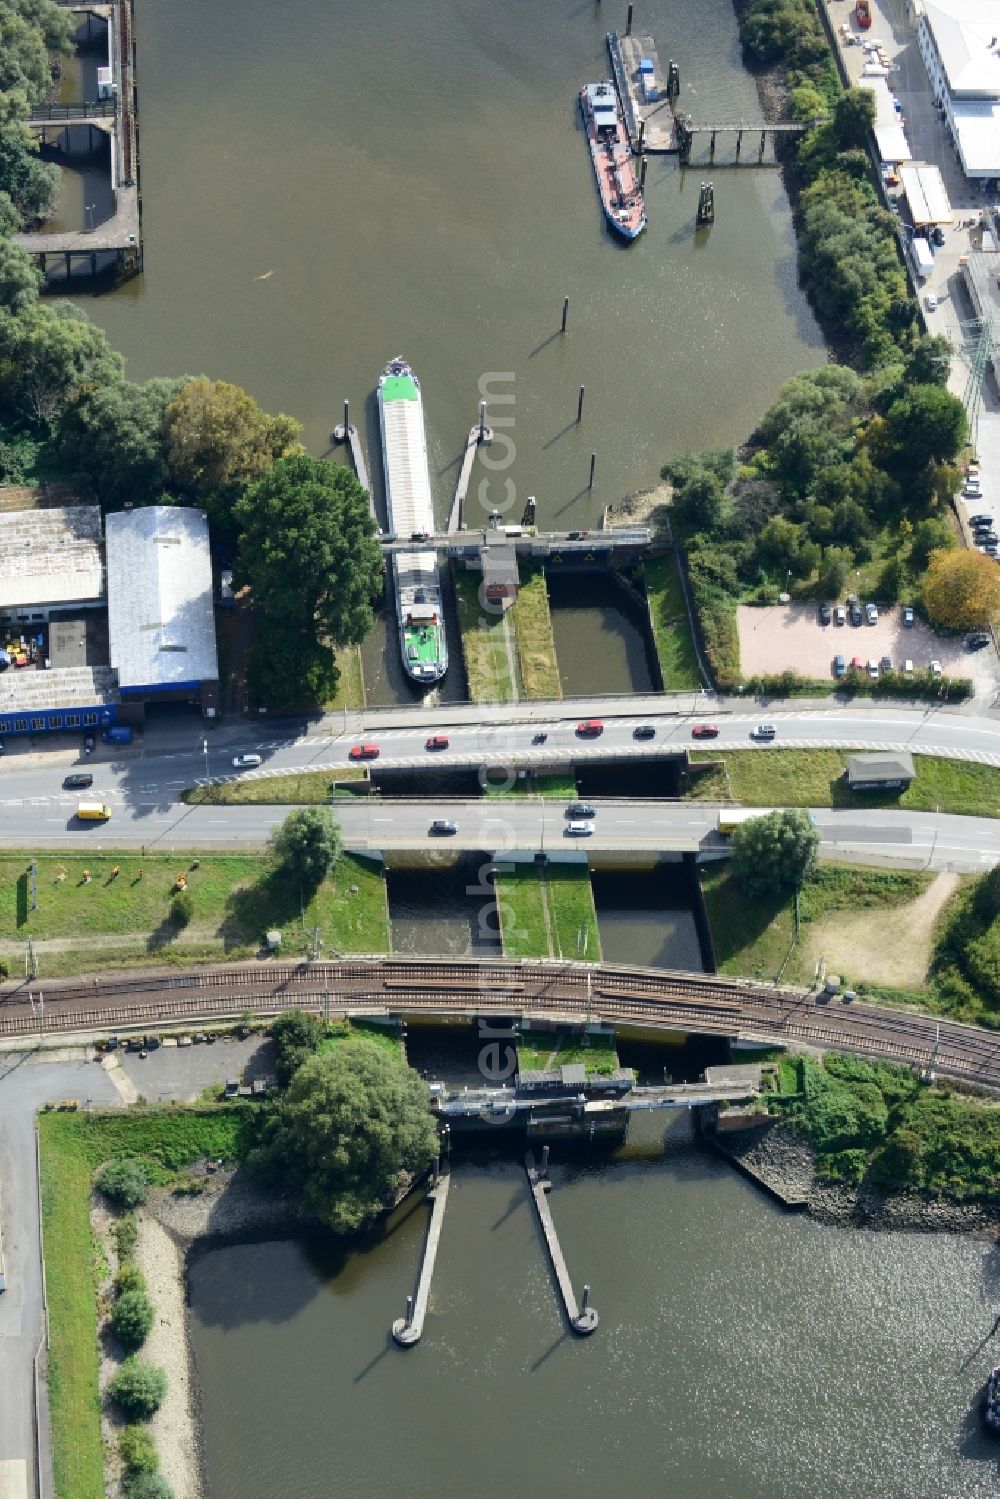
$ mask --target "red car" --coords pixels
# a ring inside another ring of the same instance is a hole
[[[379,757],[380,751],[378,744],[369,744],[354,745],[349,752],[349,758],[354,761],[375,759]]]
[[[596,719],[588,719],[578,723],[576,732],[579,737],[598,737],[603,733],[604,727],[603,721]]]
[[[850,666],[851,669],[861,672],[865,670],[865,664],[860,657],[855,656],[851,659]]]
[[[709,723],[701,723],[693,726],[692,731],[692,737],[697,739],[718,737],[720,731],[717,725]]]
[[[444,735],[436,735],[427,739],[425,745],[426,750],[433,751],[444,750],[448,748],[450,742],[448,737]]]

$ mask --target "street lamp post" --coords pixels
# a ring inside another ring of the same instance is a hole
[[[85,207],[87,218],[87,232],[93,232],[94,226],[93,216],[96,205],[92,204],[87,204]]]
[[[203,751],[205,763],[206,796],[210,786],[208,746],[207,737],[203,738]]]

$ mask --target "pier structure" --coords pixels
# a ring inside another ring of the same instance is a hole
[[[97,207],[86,208],[86,222],[78,230],[21,232],[13,237],[45,275],[60,265],[67,280],[76,275],[96,275],[112,272],[121,280],[139,273],[143,269],[142,208],[139,162],[133,0],[110,0],[106,3],[71,4],[73,13],[86,18],[87,29],[84,46],[101,35],[95,21],[102,24],[107,41],[107,65],[100,69],[99,99],[38,106],[24,123],[39,134],[42,147],[57,151],[67,159],[108,148],[112,213],[96,222]]]
[[[816,121],[695,123],[690,115],[685,117],[678,115],[675,120],[678,153],[681,166],[689,165],[696,136],[707,136],[709,144],[708,164],[722,166],[756,165],[778,166],[775,156],[766,161],[767,140],[770,135],[775,148],[780,137],[803,135]],[[717,141],[720,136],[730,139],[735,137],[735,154],[728,162],[718,162],[716,157]],[[742,155],[744,136],[757,142],[756,154]]]
[[[341,444],[347,443],[355,472],[361,486],[367,493],[370,512],[373,519],[377,522],[372,491],[361,438],[357,426],[349,421],[349,401],[344,401],[344,423],[335,427],[332,434],[334,442]]]
[[[612,72],[632,150],[640,154],[671,153],[679,150],[673,103],[679,91],[679,73],[672,59],[666,73],[662,70],[653,36],[612,33],[606,39]]]
[[[486,422],[483,406],[481,404],[479,421],[470,430],[468,436],[448,522],[448,534],[453,535],[465,529],[465,505],[475,457],[479,445],[489,445],[493,438],[493,431]]]
[[[586,1336],[594,1332],[598,1325],[598,1313],[589,1304],[589,1286],[584,1286],[582,1304],[578,1305],[560,1244],[547,1198],[551,1183],[547,1175],[548,1147],[543,1147],[542,1170],[536,1167],[533,1151],[526,1153],[525,1164],[529,1185],[569,1325],[578,1336]]]
[[[433,1182],[427,1193],[427,1200],[432,1203],[431,1218],[424,1246],[416,1298],[408,1297],[406,1315],[394,1321],[391,1328],[393,1340],[401,1347],[408,1347],[417,1343],[422,1335],[434,1270],[450,1185],[450,1171],[441,1172],[437,1165]]]

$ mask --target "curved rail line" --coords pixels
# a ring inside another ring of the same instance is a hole
[[[156,972],[82,982],[75,980],[0,987],[0,1040],[45,1033],[94,1033],[235,1019],[245,1012],[264,1016],[295,1007],[345,1014],[417,1014],[508,1016],[524,1023],[534,1017],[597,1021],[728,1036],[768,1043],[792,1040],[902,1062],[1000,1091],[1000,1035],[903,1010],[819,1000],[804,990],[739,979],[627,967],[530,960],[368,958],[297,964],[238,965],[183,973]]]

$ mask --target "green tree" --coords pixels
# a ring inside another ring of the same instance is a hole
[[[837,100],[833,115],[833,126],[838,148],[843,151],[855,147],[864,148],[867,144],[868,136],[874,128],[876,115],[875,95],[869,88],[853,87],[844,91]]]
[[[162,1474],[158,1472],[152,1473],[126,1473],[122,1486],[122,1499],[174,1499],[174,1491]]]
[[[223,381],[210,382],[204,376],[186,381],[166,408],[164,421],[168,463],[173,483],[184,493],[202,501],[220,492],[231,498],[266,474],[276,460],[298,449],[299,423],[282,413],[274,417],[264,412],[252,396],[240,388]]]
[[[329,703],[335,695],[340,674],[333,652],[317,638],[315,624],[278,622],[270,622],[265,638],[251,650],[247,670],[247,685],[250,698],[254,704],[265,705],[275,712]]]
[[[307,807],[293,810],[269,838],[269,848],[272,855],[294,878],[307,887],[317,887],[334,868],[340,856],[342,844],[340,829],[327,807]]]
[[[155,1473],[159,1466],[159,1457],[152,1437],[146,1429],[137,1425],[130,1425],[123,1429],[119,1438],[119,1452],[123,1465],[129,1473]]]
[[[949,339],[944,335],[924,336],[914,339],[905,364],[905,378],[909,385],[933,385],[946,386],[953,356],[953,352]]]
[[[896,464],[900,469],[913,470],[922,468],[933,460],[948,463],[955,458],[964,443],[966,432],[965,412],[960,400],[938,385],[915,385],[891,406],[886,418],[889,439],[893,445]]]
[[[776,889],[799,889],[816,865],[820,835],[809,813],[800,809],[786,809],[754,817],[736,828],[730,838],[733,872],[748,894],[761,895]]]
[[[0,73],[0,125],[7,125],[26,116],[31,106],[42,102],[50,89],[53,77],[49,53],[61,52],[68,55],[72,52],[73,19],[69,13],[51,0],[0,0],[0,35],[2,39],[3,67]]]
[[[131,1290],[123,1293],[114,1303],[110,1318],[112,1329],[123,1345],[130,1350],[138,1348],[145,1340],[152,1326],[155,1314],[153,1305],[146,1294],[138,1290]]]
[[[130,1209],[142,1204],[148,1195],[149,1181],[147,1172],[142,1162],[132,1157],[119,1156],[105,1163],[96,1173],[95,1186],[117,1206]]]
[[[106,1390],[107,1396],[118,1405],[128,1420],[144,1420],[152,1416],[162,1403],[167,1391],[167,1375],[161,1367],[130,1357],[124,1361],[109,1381]]]
[[[920,1135],[913,1129],[903,1125],[893,1131],[882,1148],[873,1156],[870,1171],[873,1180],[885,1186],[910,1189],[920,1188],[923,1182],[923,1150]]]
[[[16,316],[24,312],[38,300],[38,293],[42,280],[42,275],[32,264],[25,252],[17,245],[7,239],[0,239],[0,308]]]
[[[848,548],[831,546],[824,549],[820,563],[818,589],[820,597],[828,599],[837,598],[844,590],[850,571],[854,565],[854,555]]]
[[[115,509],[127,503],[137,505],[161,503],[171,478],[166,456],[165,413],[184,381],[154,378],[141,384],[124,381],[86,387],[68,404],[61,417],[58,435],[59,456],[67,471],[84,477],[106,509]]]
[[[373,623],[372,601],[382,586],[382,558],[366,494],[351,471],[304,455],[279,460],[263,480],[252,486],[238,502],[233,513],[240,531],[237,582],[249,584],[255,603],[267,613],[270,631],[277,625],[319,644],[337,646],[360,643]]]
[[[340,1233],[358,1230],[385,1209],[408,1177],[427,1168],[438,1148],[436,1125],[429,1111],[426,1088],[417,1074],[376,1043],[361,1038],[345,1040],[330,1050],[311,1057],[299,1067],[275,1108],[270,1145],[257,1159],[259,1166],[301,1188],[307,1211]]]
[[[10,127],[0,129],[0,186],[7,200],[24,221],[32,222],[44,219],[51,213],[57,200],[60,182],[58,166],[44,163],[39,159],[37,143],[26,127]]]
[[[916,573],[922,572],[927,568],[932,552],[942,549],[951,549],[955,544],[951,529],[946,519],[942,517],[927,517],[917,522],[913,529],[909,557],[910,567]]]
[[[121,1294],[129,1290],[146,1291],[146,1283],[144,1275],[138,1265],[133,1260],[124,1260],[120,1264],[114,1278],[114,1285],[116,1294]]]
[[[683,529],[688,531],[713,532],[719,527],[723,516],[724,496],[723,485],[714,473],[704,468],[675,488],[672,509],[674,516]]]
[[[121,356],[111,351],[104,333],[86,320],[72,303],[35,303],[17,317],[0,310],[0,383],[13,403],[33,422],[54,426],[68,402],[81,386],[119,381],[124,366]]]
[[[294,1074],[304,1061],[316,1052],[326,1032],[326,1028],[317,1016],[307,1011],[292,1010],[278,1016],[270,1030],[276,1053],[275,1069],[279,1084],[285,1088]]]

